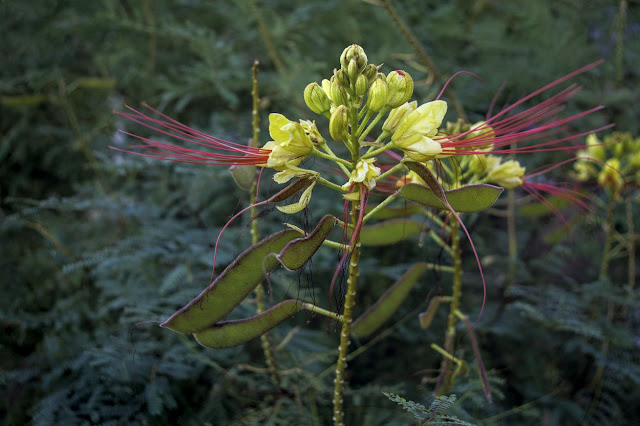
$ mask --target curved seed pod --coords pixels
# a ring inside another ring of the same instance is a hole
[[[160,326],[182,333],[193,333],[204,329],[214,324],[223,318],[245,299],[248,294],[262,281],[265,275],[274,269],[279,264],[275,258],[266,256],[272,253],[279,253],[290,241],[300,237],[299,232],[292,230],[285,230],[272,235],[244,251],[218,276],[214,282],[199,295],[185,306],[175,313]]]
[[[287,300],[278,304],[258,315],[246,319],[221,322],[198,332],[193,333],[196,340],[203,346],[214,349],[228,348],[243,344],[260,336],[279,324],[302,309],[301,303],[296,300]]]
[[[383,294],[377,302],[352,323],[352,334],[357,337],[366,337],[378,329],[386,320],[390,318],[406,298],[420,277],[427,269],[428,265],[424,263],[417,263],[410,268],[406,273]]]
[[[402,207],[385,207],[377,211],[372,217],[379,220],[407,217],[415,214],[419,214],[423,213],[423,207],[414,205],[407,205]],[[377,206],[375,205],[368,205],[365,210],[365,214],[367,214]]]
[[[289,198],[304,189],[305,189],[313,183],[315,182],[315,179],[309,179],[305,177],[302,177],[293,182],[271,197],[264,202],[271,203],[275,203],[283,201]]]
[[[503,188],[487,184],[475,184],[448,191],[443,191],[447,200],[454,211],[467,213],[483,211],[492,205],[502,193]],[[398,192],[406,199],[427,206],[441,209],[448,210],[444,202],[429,188],[419,184],[412,183],[403,186]]]
[[[362,246],[377,246],[390,245],[409,238],[422,232],[425,228],[424,223],[413,220],[399,219],[393,219],[371,225],[363,226],[360,232],[360,239]]]
[[[326,215],[321,220],[314,230],[310,234],[303,238],[296,239],[288,243],[277,256],[278,261],[288,270],[296,270],[304,266],[322,244],[336,223],[336,218],[331,215]]]
[[[419,321],[421,329],[427,329],[432,322],[439,307],[441,302],[443,301],[443,297],[438,296],[431,299],[428,306],[426,311],[420,314],[419,315]]]

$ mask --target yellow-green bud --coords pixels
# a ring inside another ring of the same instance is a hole
[[[376,113],[380,111],[385,107],[388,95],[388,85],[384,80],[380,79],[376,79],[372,84],[369,89],[367,103],[367,108],[371,111]]]
[[[392,108],[398,107],[408,101],[412,96],[414,85],[412,78],[407,72],[399,70],[390,72],[387,77],[387,81],[389,92],[389,98],[387,101],[387,105]]]
[[[369,83],[367,78],[363,75],[362,74],[357,77],[357,79],[355,85],[355,90],[356,96],[360,97],[365,95],[366,94],[369,87]]]
[[[355,61],[359,71],[365,70],[364,69],[367,64],[367,56],[361,46],[354,44],[345,49],[341,55],[340,60],[341,65],[343,69],[348,69],[349,63],[353,58]]]
[[[307,106],[314,112],[318,114],[323,115],[330,111],[330,101],[328,96],[324,91],[317,83],[313,82],[306,86],[304,93],[304,99]]]
[[[332,81],[335,81],[342,86],[346,88],[350,87],[350,83],[349,76],[346,70],[344,69],[340,69],[338,70],[334,69],[334,78],[332,78]]]
[[[329,128],[330,134],[333,139],[337,141],[343,141],[347,139],[348,135],[348,120],[347,109],[345,105],[340,105],[332,112],[329,123]]]
[[[357,79],[360,74],[360,69],[359,71],[358,65],[355,59],[351,59],[351,60],[348,65],[347,72],[350,81],[355,83]]]
[[[606,161],[605,165],[600,172],[598,176],[598,184],[605,188],[610,190],[613,192],[617,192],[623,187],[624,183],[623,177],[621,176],[620,169],[620,161],[615,158]]]
[[[378,68],[376,65],[372,64],[368,64],[365,68],[363,72],[363,73],[370,83],[374,82],[373,81],[376,77],[378,73]]]
[[[335,105],[346,105],[347,101],[347,94],[345,88],[341,85],[340,85],[335,77],[332,77],[331,81],[330,90],[330,95],[331,99]]]

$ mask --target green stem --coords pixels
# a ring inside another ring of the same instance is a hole
[[[457,221],[452,224],[451,234],[454,269],[453,278],[453,288],[448,319],[448,323],[445,338],[444,348],[449,356],[443,356],[440,375],[436,389],[437,395],[443,395],[448,394],[453,384],[454,375],[449,371],[453,357],[453,345],[455,338],[456,331],[455,327],[462,293],[462,265],[459,230],[459,224]]]
[[[506,289],[512,288],[515,283],[515,279],[517,268],[517,239],[516,234],[515,211],[515,192],[509,189],[508,194],[507,218],[508,240],[508,269],[506,285]]]
[[[364,117],[360,123],[360,124],[358,128],[357,133],[361,141],[362,140],[364,139],[364,136],[360,136],[364,130],[364,129],[371,117],[373,113],[372,111],[367,109]]]
[[[320,147],[330,155],[334,157],[337,157],[326,142],[321,142]],[[337,164],[345,174],[348,178],[350,175],[350,171],[345,165],[341,163],[337,163]]]
[[[334,155],[324,153],[320,151],[315,148],[312,148],[310,155],[315,155],[321,158],[325,159],[350,167],[352,166],[352,163],[348,161]]]
[[[346,189],[341,186],[327,180],[319,176],[316,179],[317,183],[321,184],[342,193],[347,193],[349,189]]]
[[[259,138],[259,103],[258,80],[257,76],[258,72],[258,60],[253,62],[252,71],[252,119],[253,137],[249,144],[255,148],[260,145]],[[261,344],[270,376],[275,385],[280,387],[280,379],[268,332],[260,335]],[[265,291],[261,282],[255,289],[255,297],[258,315],[266,310],[265,301]],[[258,222],[255,218],[257,215],[257,209],[252,207],[251,212],[252,221],[250,230],[253,246],[259,242],[259,237]],[[253,183],[250,192],[250,200],[251,204],[255,204],[257,200],[257,178]]]
[[[610,260],[611,248],[613,241],[614,232],[613,216],[613,212],[616,202],[618,193],[616,191],[610,198],[607,207],[607,214],[605,224],[605,243],[600,267],[599,278],[601,280],[605,279],[608,275],[608,271]]]
[[[400,170],[406,170],[406,167],[402,161],[391,168],[374,179],[378,182],[383,179],[392,174]]]
[[[333,419],[336,426],[344,425],[343,398],[345,379],[345,372],[347,364],[348,347],[350,343],[350,339],[353,311],[357,289],[357,281],[359,274],[359,262],[361,245],[358,237],[352,248],[349,264],[349,273],[344,304],[342,327],[340,335],[339,353],[336,365],[336,374],[334,382],[334,395],[333,399],[334,411]],[[351,214],[351,219],[352,223],[356,223],[358,218],[358,207],[357,203],[353,203]]]
[[[374,157],[390,149],[394,146],[393,142],[389,142],[380,148],[368,152],[361,157],[364,159],[366,159]]]
[[[310,303],[302,303],[302,305],[303,309],[316,313],[323,315],[343,323],[343,315],[340,315],[330,311],[324,309]]]
[[[397,193],[394,193],[389,196],[375,207],[368,213],[365,215],[363,219],[363,223],[365,223],[372,217],[380,210],[397,198],[400,195],[396,192]]]
[[[364,131],[359,133],[359,139],[362,140],[365,138],[380,120],[388,110],[388,109],[384,108],[383,110],[379,111],[377,115],[374,119]],[[369,116],[370,115],[367,115],[367,121]],[[367,122],[363,122],[364,125]]]

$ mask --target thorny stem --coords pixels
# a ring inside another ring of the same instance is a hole
[[[382,0],[382,4],[396,27],[417,54],[419,59],[426,67],[434,80],[440,80],[441,76],[435,64],[420,43],[412,33],[411,31],[398,14],[394,7],[391,4],[391,0]],[[466,120],[466,115],[464,109],[457,99],[452,89],[451,90],[448,86],[445,91],[458,116]]]
[[[456,312],[458,312],[462,293],[462,266],[459,229],[459,222],[454,222],[451,227],[451,234],[454,272],[453,275],[453,288],[450,306],[447,329],[445,337],[444,349],[449,356],[444,356],[441,365],[441,370],[435,390],[437,395],[448,394],[450,389],[453,385],[453,380],[455,376],[450,372],[451,366],[451,360],[453,357],[453,348],[456,332],[455,327],[457,320]]]
[[[303,308],[303,309],[329,317],[342,323],[344,319],[343,316],[330,311],[326,310],[315,305],[310,303],[303,303],[301,304]]]
[[[259,114],[258,110],[259,102],[257,72],[259,62],[255,60],[252,67],[252,118],[253,136],[250,145],[254,147],[259,147]],[[271,345],[268,332],[260,335],[261,344],[270,376],[275,385],[280,387],[280,379],[277,366]],[[257,215],[257,207],[252,207],[250,211],[252,219],[250,232],[253,246],[259,242],[258,221],[255,219]],[[265,291],[261,282],[255,289],[257,312],[259,314],[265,312]],[[251,187],[250,194],[250,203],[253,205],[257,203],[257,179],[255,179]]]
[[[633,205],[631,197],[626,196],[626,213],[628,226],[627,237],[627,242],[628,246],[627,250],[628,260],[628,296],[630,299],[633,295],[635,284],[636,267],[635,262],[635,233],[634,226]],[[622,309],[622,314],[626,314],[626,304]]]
[[[344,425],[343,400],[345,377],[345,372],[347,364],[348,347],[350,342],[351,326],[357,288],[357,281],[359,274],[360,242],[358,236],[353,246],[349,263],[349,273],[344,304],[342,329],[341,329],[338,359],[336,365],[336,373],[334,381],[334,396],[333,400],[334,410],[333,419],[336,426]],[[351,221],[356,224],[359,214],[358,205],[355,201],[352,206],[351,215]]]
[[[517,239],[516,234],[515,211],[515,193],[513,190],[509,190],[507,196],[508,205],[507,206],[507,218],[508,240],[508,269],[506,285],[506,290],[514,287],[517,268]]]

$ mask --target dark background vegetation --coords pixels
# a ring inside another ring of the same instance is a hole
[[[128,143],[115,129],[132,127],[112,114],[111,110],[146,102],[185,123],[224,139],[243,142],[251,136],[250,66],[259,59],[264,144],[266,115],[276,110],[292,118],[315,118],[302,101],[304,85],[330,75],[344,46],[359,42],[374,63],[385,63],[383,70],[406,69],[414,76],[419,101],[432,99],[448,76],[459,70],[473,71],[485,81],[461,75],[451,86],[471,119],[483,117],[498,86],[507,82],[503,104],[602,57],[606,63],[578,79],[586,88],[569,105],[575,111],[605,103],[608,109],[576,124],[575,132],[614,122],[619,130],[639,133],[640,3],[629,1],[624,28],[619,26],[619,1],[550,0],[402,1],[393,4],[443,75],[427,87],[428,72],[380,5],[354,0],[312,1],[111,1],[0,1],[0,92],[0,273],[3,296],[0,300],[0,416],[3,424],[327,424],[331,422],[332,370],[338,339],[335,324],[302,313],[271,333],[285,390],[277,390],[261,370],[265,362],[258,342],[219,352],[200,347],[193,339],[160,329],[157,324],[200,292],[209,280],[215,238],[232,213],[247,204],[248,195],[235,187],[226,168],[169,163],[120,154],[107,148]],[[625,298],[626,259],[613,257],[609,282],[597,281],[603,241],[601,210],[591,217],[571,217],[572,237],[556,242],[548,238],[563,225],[551,215],[517,217],[519,256],[515,287],[505,294],[507,239],[505,219],[486,214],[467,217],[484,263],[489,289],[488,305],[476,330],[494,391],[494,403],[485,401],[475,370],[457,381],[454,414],[471,423],[532,425],[635,424],[640,416],[639,317],[638,300]],[[450,293],[450,276],[429,273],[386,328],[402,320],[386,337],[349,363],[350,385],[345,401],[348,424],[410,424],[413,420],[380,392],[394,392],[426,405],[432,400],[433,374],[419,371],[439,368],[439,357],[428,344],[444,340],[445,310],[426,333],[418,327],[416,316],[431,295]],[[451,262],[438,249],[412,241],[390,249],[364,252],[359,299],[366,307],[414,261]],[[320,251],[311,271],[298,275],[281,272],[272,275],[272,303],[293,295],[328,305],[328,283],[336,263],[335,253]],[[245,217],[227,231],[219,249],[219,268],[232,260],[250,241]],[[463,310],[475,319],[483,296],[472,256],[466,256]],[[339,213],[341,206],[317,191],[311,213],[293,221],[313,225],[322,210]],[[259,219],[262,233],[281,229],[286,218],[277,211]],[[605,306],[610,299],[628,310],[613,323],[604,321]],[[467,338],[457,341],[458,356],[474,364]],[[567,157],[548,154],[524,160],[532,167]],[[247,301],[233,313],[237,318],[252,315],[256,306]],[[628,226],[623,209],[615,209],[616,228],[624,233]],[[594,202],[606,196],[592,188]],[[611,342],[606,352],[601,351],[605,337]]]

